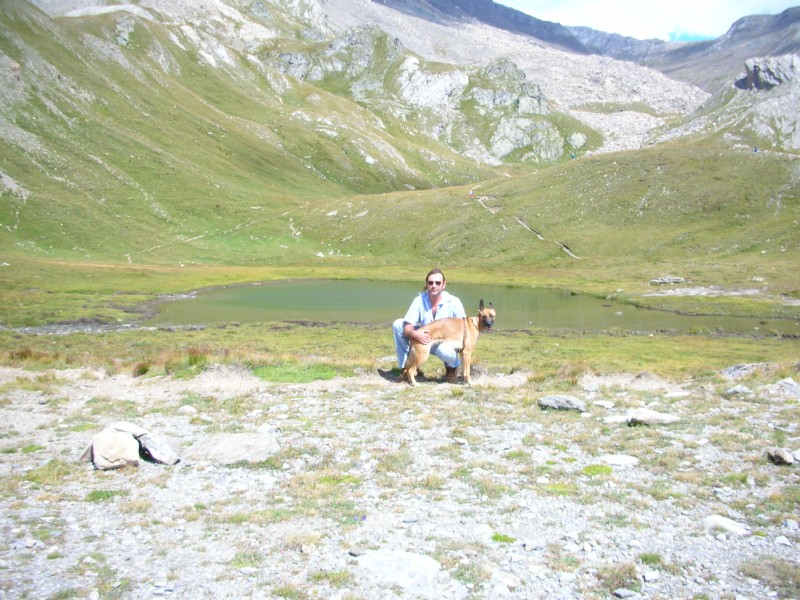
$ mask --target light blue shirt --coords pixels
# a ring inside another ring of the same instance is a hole
[[[441,294],[439,300],[435,318],[434,320],[433,309],[427,291],[420,292],[418,296],[413,300],[411,306],[402,321],[412,324],[416,328],[422,325],[428,324],[435,320],[454,317],[457,318],[463,318],[467,316],[461,302],[457,297],[450,294],[445,290]]]

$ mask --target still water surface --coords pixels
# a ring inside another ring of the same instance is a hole
[[[395,318],[402,317],[421,286],[412,283],[359,280],[296,280],[216,289],[160,304],[157,315],[148,321],[148,325],[213,325],[236,322],[295,321],[382,323],[388,326]],[[662,311],[648,310],[582,295],[572,295],[569,291],[526,287],[449,283],[447,290],[461,299],[469,316],[477,313],[480,298],[493,303],[497,312],[496,328],[505,330],[532,328],[557,329],[574,329],[586,331],[667,331],[683,333],[717,330],[732,333],[765,334],[772,332],[800,335],[800,322],[782,319],[764,321],[741,317],[684,316]]]

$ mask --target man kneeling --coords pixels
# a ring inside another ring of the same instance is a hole
[[[399,368],[404,368],[412,339],[424,345],[431,343],[431,337],[422,327],[436,320],[447,318],[465,318],[466,314],[460,299],[446,291],[446,278],[440,269],[433,269],[426,276],[424,289],[413,300],[404,318],[398,319],[393,323],[394,338]],[[446,370],[446,377],[449,382],[455,382],[457,369],[461,364],[458,355],[459,348],[448,342],[434,342],[429,351],[444,362]]]

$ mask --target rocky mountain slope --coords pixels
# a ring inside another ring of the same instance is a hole
[[[732,24],[727,33],[716,40],[690,43],[666,42],[654,39],[642,40],[596,30],[586,27],[566,26],[542,20],[488,0],[418,0],[414,2],[395,0],[380,0],[382,4],[409,15],[442,24],[459,25],[470,23],[479,23],[501,30],[529,37],[540,43],[573,53],[599,55],[632,62],[658,70],[673,78],[691,83],[711,93],[715,92],[718,87],[741,72],[744,60],[754,57],[776,56],[800,52],[800,7],[790,8],[777,15],[752,15],[743,17]]]

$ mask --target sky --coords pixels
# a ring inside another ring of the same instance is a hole
[[[716,38],[725,34],[733,23],[741,17],[758,14],[765,15],[777,14],[788,8],[800,5],[800,0],[493,0],[498,4],[502,4],[526,13],[539,19],[571,26],[584,26],[608,33],[614,33],[643,40],[653,38],[669,41],[693,41]]]

